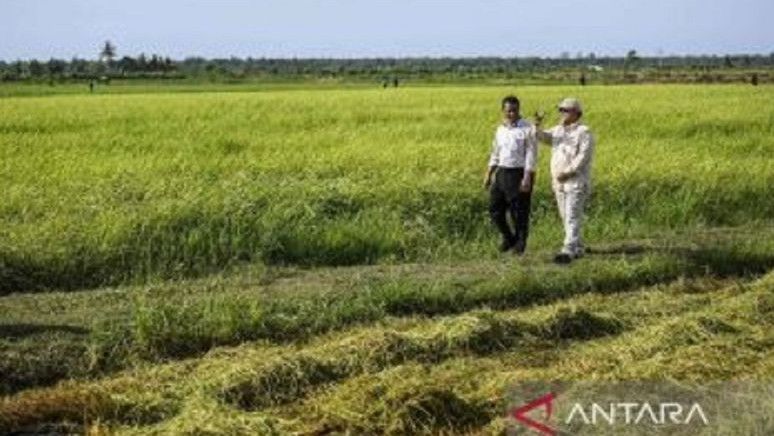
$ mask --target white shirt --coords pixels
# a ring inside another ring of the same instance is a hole
[[[559,183],[557,177],[561,174],[572,174],[564,183],[589,186],[591,181],[591,168],[594,150],[594,138],[586,125],[574,123],[568,126],[558,125],[546,131],[538,132],[539,139],[550,141],[552,147],[551,172],[554,183]]]
[[[495,166],[511,168],[523,168],[527,171],[535,172],[536,167],[538,150],[537,147],[537,142],[532,124],[525,120],[519,119],[515,124],[505,123],[499,125],[495,133],[492,145],[492,149],[489,162],[490,167]]]

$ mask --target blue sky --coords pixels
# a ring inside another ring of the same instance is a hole
[[[774,53],[774,0],[586,0],[582,1],[556,0],[550,2],[486,0],[452,1],[392,0],[270,0],[242,1],[126,0],[120,1],[70,0],[0,0],[0,59],[9,60],[34,58],[71,57],[95,58],[103,41],[110,38],[118,48],[118,54],[157,53],[179,59],[187,56],[222,57],[304,57],[449,56],[557,56],[564,52],[622,55],[632,48],[644,55],[681,54]]]

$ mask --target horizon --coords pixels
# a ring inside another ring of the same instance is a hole
[[[453,56],[449,55],[427,56],[422,55],[397,57],[383,56],[339,57],[334,56],[320,57],[284,57],[280,56],[274,57],[238,56],[222,56],[208,57],[196,55],[187,55],[181,58],[176,58],[160,53],[143,52],[137,53],[118,53],[116,60],[126,56],[135,58],[141,55],[148,57],[156,55],[164,58],[168,57],[174,62],[182,62],[189,60],[201,59],[207,61],[238,59],[245,61],[249,59],[256,60],[380,60],[404,60],[427,59],[437,60],[444,59],[483,59],[487,58],[494,59],[545,59],[555,60],[562,59],[561,55],[555,56],[508,56],[486,55],[467,55]],[[642,54],[637,50],[637,57],[644,59],[675,58],[699,58],[714,57],[721,58],[727,56],[734,58],[747,56],[752,57],[767,57],[774,56],[774,51],[767,53],[742,52],[736,53],[706,53],[684,54],[673,53],[660,55],[652,55]],[[53,59],[68,61],[75,59],[89,61],[99,61],[99,56],[95,55],[91,57],[73,57],[25,58],[6,59],[0,58],[0,62],[6,63],[38,61],[43,62]],[[621,59],[626,57],[626,53],[610,55],[604,55],[590,52],[579,58],[573,55],[566,59],[574,60],[578,59],[591,60],[587,55],[594,54],[596,59]]]

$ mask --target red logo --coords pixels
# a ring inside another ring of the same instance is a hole
[[[510,413],[515,419],[526,426],[535,430],[545,435],[554,436],[556,435],[556,431],[545,423],[550,420],[553,409],[553,401],[557,396],[552,392],[515,409]],[[545,409],[545,417],[541,423],[527,416],[527,413],[534,409],[544,407]]]

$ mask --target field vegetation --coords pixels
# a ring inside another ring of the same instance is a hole
[[[687,381],[739,379],[770,380],[774,375],[774,199],[774,112],[771,87],[678,85],[513,87],[434,86],[379,89],[360,87],[272,87],[224,92],[216,86],[196,92],[162,92],[130,86],[104,94],[17,92],[23,85],[2,85],[0,93],[0,184],[0,429],[7,431],[95,432],[136,434],[271,433],[497,433],[506,430],[507,389],[519,380],[620,380],[662,378]],[[593,192],[585,227],[590,254],[567,268],[549,262],[562,237],[548,179],[549,148],[541,149],[528,252],[524,257],[497,254],[497,237],[487,218],[487,196],[480,184],[502,96],[513,92],[523,100],[523,113],[552,108],[568,94],[584,101],[586,122],[597,137]]]

